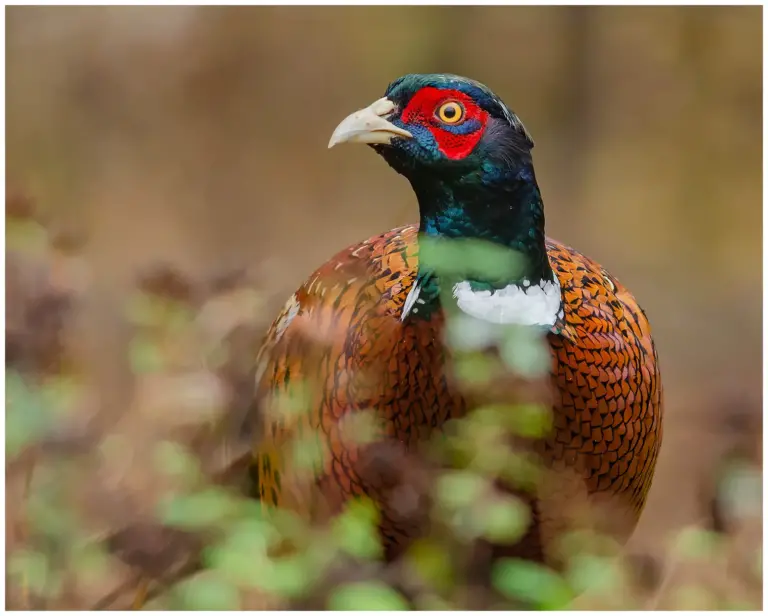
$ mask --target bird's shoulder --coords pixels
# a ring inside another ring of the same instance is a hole
[[[374,317],[382,317],[388,321],[398,319],[407,295],[416,277],[418,260],[417,225],[406,225],[374,236],[343,249],[314,271],[284,305],[267,334],[262,351],[272,348],[288,334],[301,333],[328,339],[334,338]]]
[[[547,238],[547,251],[550,263],[560,283],[563,301],[564,322],[567,330],[582,343],[588,341],[596,346],[614,346],[624,344],[640,344],[652,354],[656,353],[651,337],[651,328],[645,313],[632,293],[614,276],[598,263],[575,249],[551,238]]]

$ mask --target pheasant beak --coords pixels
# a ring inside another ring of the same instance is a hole
[[[338,144],[343,143],[388,144],[396,137],[408,139],[414,137],[411,133],[393,124],[386,119],[395,109],[395,104],[387,98],[381,98],[369,106],[353,113],[343,120],[335,129],[328,144],[329,149]]]

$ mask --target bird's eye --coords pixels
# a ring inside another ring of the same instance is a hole
[[[442,104],[438,109],[436,115],[439,120],[447,124],[457,124],[464,118],[464,109],[462,105],[455,101],[449,101]]]

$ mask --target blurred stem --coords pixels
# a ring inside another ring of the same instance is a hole
[[[108,609],[117,599],[121,595],[138,582],[139,584],[142,579],[142,574],[133,576],[101,598],[89,608],[89,611],[102,611]]]
[[[146,577],[142,577],[139,582],[139,585],[136,591],[132,604],[132,611],[141,610],[145,604],[148,595],[149,581]]]

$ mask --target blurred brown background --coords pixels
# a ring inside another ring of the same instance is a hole
[[[114,403],[131,395],[121,303],[138,269],[161,258],[198,274],[241,263],[254,267],[266,298],[265,326],[288,294],[319,264],[346,245],[417,218],[410,187],[374,154],[355,149],[326,150],[328,136],[343,117],[380,96],[391,79],[408,72],[455,72],[485,82],[519,114],[536,141],[535,162],[545,201],[549,234],[598,260],[634,292],[651,319],[662,365],[667,407],[665,442],[649,504],[633,541],[646,546],[664,541],[669,531],[697,518],[699,481],[729,442],[719,418],[737,406],[759,419],[761,407],[761,21],[760,7],[536,7],[464,7],[46,8],[16,7],[7,9],[7,172],[10,186],[29,192],[55,222],[87,234],[86,256],[93,282],[83,319],[82,351],[102,395]]]

